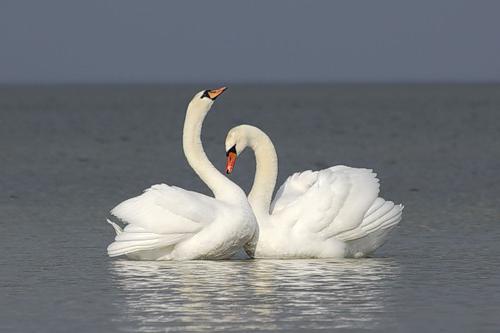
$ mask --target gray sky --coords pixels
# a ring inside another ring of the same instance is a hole
[[[236,82],[289,81],[500,81],[500,1],[477,1],[443,0],[421,1],[168,1],[91,0],[79,1],[1,0],[0,5],[0,82],[131,82],[194,82],[213,81]]]

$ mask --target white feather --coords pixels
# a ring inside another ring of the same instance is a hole
[[[126,255],[134,259],[161,260],[215,259],[228,258],[252,238],[256,228],[256,221],[243,191],[223,175],[210,163],[203,150],[200,139],[202,123],[213,102],[211,98],[205,96],[205,92],[200,92],[190,102],[185,119],[183,137],[183,147],[187,160],[196,173],[214,192],[216,198],[164,184],[153,185],[140,195],[124,201],[112,209],[111,213],[122,221],[126,225],[123,229],[113,222],[108,220],[115,230],[116,234],[114,242],[109,245],[107,250],[110,256]],[[221,93],[224,89],[209,92],[211,96]]]
[[[268,136],[256,127],[245,125],[240,125],[230,130],[226,142],[226,148],[235,145],[237,150],[242,148],[237,146],[238,142],[246,143],[255,151],[257,168],[254,184],[248,198],[256,216],[259,227],[258,236],[245,246],[247,253],[254,257],[295,258],[358,257],[365,256],[373,252],[384,242],[392,228],[401,221],[402,206],[378,197],[380,184],[376,174],[369,169],[355,168],[340,165],[317,171],[309,170],[292,174],[281,186],[269,207],[266,203],[270,201],[277,174],[277,157],[272,143]]]
[[[365,239],[364,243],[357,242],[355,253],[351,253],[349,241],[359,240],[373,233],[373,237],[380,230],[391,228],[400,222],[403,207],[378,197],[379,189],[379,182],[372,170],[340,166],[336,166],[319,171],[306,171],[302,173],[295,173],[281,186],[271,206],[272,210],[268,221],[269,225],[261,227],[260,238],[256,250],[256,256],[319,257],[367,256],[383,243],[389,233],[378,233],[380,239]],[[277,244],[277,237],[271,240],[264,233],[268,230],[277,233],[287,234],[292,236],[282,240],[285,244]],[[269,246],[264,242],[274,242],[273,246]]]

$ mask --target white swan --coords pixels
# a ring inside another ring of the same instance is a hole
[[[183,149],[189,164],[214,193],[216,198],[164,184],[155,185],[145,191],[142,195],[126,200],[114,208],[111,213],[122,220],[126,225],[123,230],[116,224],[108,220],[114,227],[116,232],[115,241],[106,248],[110,257],[124,255],[134,259],[157,260],[218,259],[228,258],[252,238],[257,226],[255,219],[244,192],[235,184],[217,170],[208,159],[202,147],[200,136],[203,121],[214,101],[226,88],[202,91],[195,95],[188,106],[184,125],[183,140]]]
[[[277,157],[275,149],[269,137],[258,128],[248,125],[241,125],[229,130],[225,144],[227,157],[226,172],[231,173],[238,155],[248,146],[255,152],[256,164],[256,171],[253,187],[247,197],[256,217],[259,228],[254,237],[245,247],[246,253],[255,258],[321,258],[362,257],[371,253],[384,243],[390,230],[400,222],[403,207],[378,197],[379,189],[379,182],[372,170],[338,166],[318,171],[306,171],[293,174],[279,189],[273,202],[271,200],[277,177]]]

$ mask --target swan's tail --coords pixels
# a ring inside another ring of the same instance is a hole
[[[115,223],[109,220],[106,221],[112,225],[116,233],[115,241],[108,246],[107,251],[109,256],[113,257],[122,255],[126,255],[131,258],[136,258],[134,257],[145,259],[149,257],[157,259],[159,257],[166,255],[170,252],[173,245],[186,238],[186,234],[158,234],[149,232],[141,227],[129,224],[123,229]]]
[[[123,230],[119,225],[112,221],[108,219],[107,220],[107,221],[114,229],[117,236],[121,234],[123,231]]]
[[[390,232],[402,219],[402,212],[405,207],[401,204],[396,205],[391,201],[387,201],[379,197],[374,202],[365,214],[362,222],[359,227],[352,231],[352,235],[344,234],[347,246],[348,256],[357,257],[363,257],[373,252],[385,243]]]

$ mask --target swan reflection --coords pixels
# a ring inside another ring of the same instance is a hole
[[[361,259],[336,261],[314,260],[255,260],[167,262],[121,261],[110,262],[110,272],[119,294],[117,305],[124,316],[117,318],[126,327],[145,332],[186,330],[195,331],[207,330],[292,329],[328,329],[344,327],[364,329],[377,327],[387,316],[383,316],[391,302],[391,290],[400,275],[397,263],[389,259]]]

